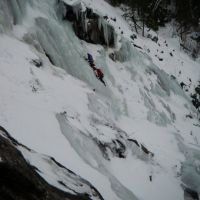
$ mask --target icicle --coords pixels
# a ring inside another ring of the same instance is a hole
[[[102,27],[103,28],[103,32],[105,41],[108,47],[110,38],[109,35],[108,26],[106,22],[104,22],[106,21],[101,18],[103,17],[99,17],[98,22],[98,27],[100,31]]]
[[[132,49],[130,43],[124,38],[122,38],[122,44],[120,50],[115,52],[116,58],[118,61],[123,62],[129,61],[134,54],[132,51]]]
[[[85,12],[81,12],[81,25],[85,32],[87,32],[87,26],[86,17],[86,13]]]
[[[102,22],[102,18],[100,16],[98,19],[98,26],[99,30],[101,30]]]
[[[103,27],[104,36],[107,46],[109,45],[109,34],[108,27],[104,20],[103,21],[103,25],[102,23]]]
[[[84,26],[85,29],[86,34],[88,31],[88,20],[86,18],[86,13],[85,15],[85,19],[84,23],[85,27]]]
[[[21,22],[21,15],[20,8],[17,2],[12,0],[13,1],[10,1],[11,6],[13,15],[13,18],[14,22],[12,23],[17,24]]]
[[[12,29],[12,25],[20,24],[22,21],[23,16],[25,15],[26,7],[27,4],[25,0],[18,1],[14,0],[9,0],[11,1],[5,0],[0,0],[0,32],[2,32],[2,33]]]
[[[81,9],[82,12],[86,13],[86,7],[81,1],[80,5]]]
[[[63,17],[67,16],[68,9],[67,6],[65,6],[63,2],[61,2],[57,5],[56,9],[56,13],[58,17],[58,18],[62,20],[63,18]]]
[[[117,43],[118,36],[116,32],[114,32],[114,47],[118,48],[116,47],[118,46]]]
[[[25,15],[26,5],[27,1],[23,0],[19,1],[11,0],[10,2],[10,6],[12,10],[12,12],[14,19],[14,24],[20,24],[22,21],[23,16]]]
[[[12,17],[10,15],[10,11],[8,7],[7,2],[4,0],[2,1],[0,1],[0,9],[1,7],[0,12],[0,33],[4,33],[6,31],[4,30],[8,30],[12,29]]]
[[[79,9],[80,9],[78,5],[77,5],[73,7],[73,12],[75,13],[77,21],[78,19],[79,21]]]

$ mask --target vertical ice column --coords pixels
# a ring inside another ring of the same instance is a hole
[[[110,41],[112,33],[111,34],[111,29],[102,17],[99,17],[98,22],[98,27],[100,31],[102,27],[103,28],[103,32],[105,41],[107,46],[109,46]]]
[[[13,22],[14,24],[18,24],[22,22],[22,18],[25,13],[25,10],[27,1],[21,0],[20,1],[10,0],[9,3],[10,1],[10,6],[12,11],[13,17]]]
[[[12,28],[12,18],[11,9],[10,11],[9,6],[7,0],[1,0],[0,3],[0,33],[2,33],[6,31],[7,30],[11,30]]]

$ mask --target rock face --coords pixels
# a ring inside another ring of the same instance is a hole
[[[200,112],[200,81],[199,84],[195,89],[195,93],[191,95],[193,105],[194,105],[199,112]]]
[[[184,199],[187,200],[199,200],[199,197],[197,192],[192,190],[188,188],[185,188],[184,191]]]
[[[115,32],[113,27],[107,23],[108,18],[99,16],[98,14],[93,12],[94,11],[90,8],[83,8],[81,2],[77,4],[73,5],[69,5],[65,3],[63,3],[65,12],[63,14],[63,20],[65,20],[70,21],[73,25],[73,26],[75,33],[79,38],[88,42],[96,44],[100,44],[110,46],[114,46],[115,44]]]
[[[107,122],[106,123],[102,122],[99,120],[94,118],[93,121],[96,125],[93,124],[94,129],[96,129],[98,133],[98,125],[100,125],[104,127],[106,127],[112,131],[116,133],[116,137],[109,141],[104,141],[96,137],[96,139],[94,136],[93,140],[97,145],[102,154],[103,158],[107,160],[111,160],[111,157],[126,158],[128,153],[128,151],[130,151],[136,156],[140,159],[145,160],[151,159],[154,157],[154,153],[153,153],[146,147],[138,141],[136,139],[130,138],[129,138],[127,133],[123,130],[119,128],[116,124]]]
[[[91,199],[88,193],[84,193],[75,195],[65,192],[54,187],[49,184],[36,172],[40,170],[28,164],[21,153],[15,146],[20,146],[24,148],[29,151],[31,150],[24,146],[20,144],[14,139],[10,136],[4,128],[0,127],[0,200],[77,200],[87,200]],[[97,193],[97,199],[102,199],[101,195]],[[91,188],[95,191],[96,193],[95,188]]]

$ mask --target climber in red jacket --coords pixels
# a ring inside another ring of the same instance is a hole
[[[97,68],[93,67],[95,68],[93,68],[96,76],[102,83],[106,86],[106,85],[103,79],[104,75],[101,69]]]

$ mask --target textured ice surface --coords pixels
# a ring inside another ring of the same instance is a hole
[[[82,132],[71,126],[65,117],[66,116],[60,115],[58,113],[57,118],[58,119],[61,129],[61,130],[64,135],[68,140],[72,146],[84,161],[85,162],[93,168],[97,170],[109,179],[111,185],[111,189],[115,192],[119,199],[137,199],[135,195],[129,190],[122,185],[119,180],[117,180],[109,170],[107,166],[108,164],[106,160],[105,161],[98,147],[94,142],[91,137],[87,136],[84,132]]]

